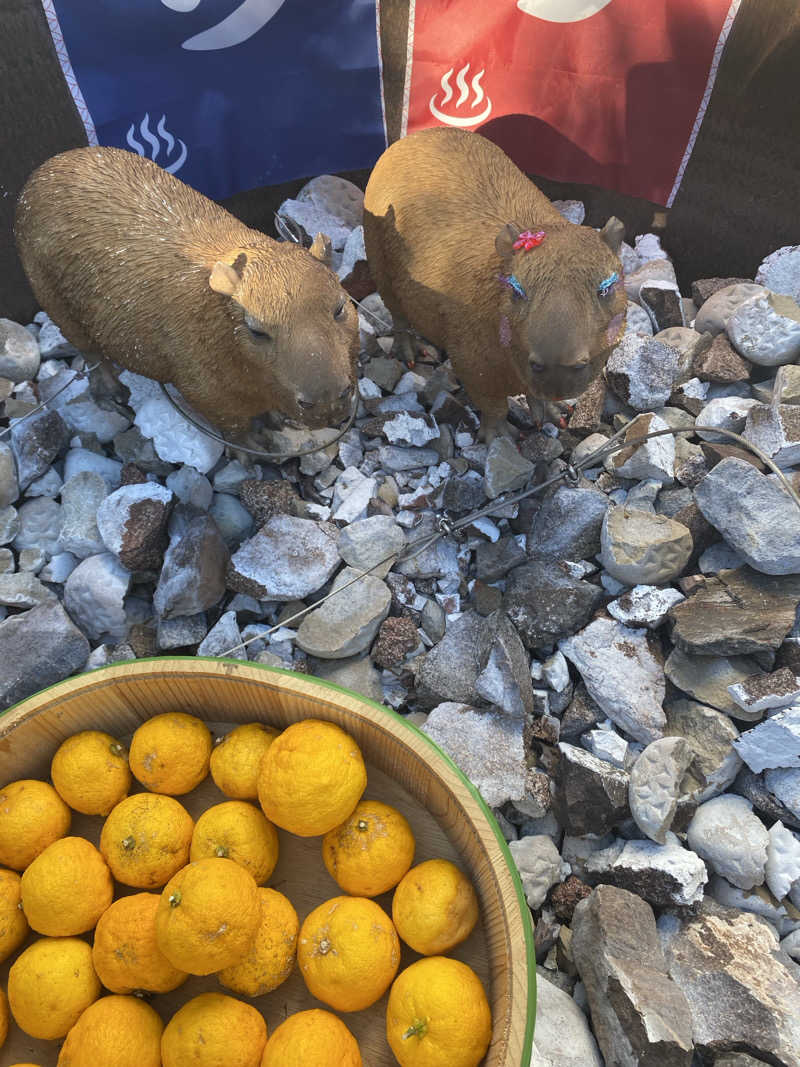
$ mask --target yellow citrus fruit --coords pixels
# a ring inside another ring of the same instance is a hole
[[[103,826],[100,839],[100,849],[117,881],[136,888],[149,889],[162,887],[188,861],[194,821],[180,802],[171,797],[152,793],[139,793],[124,799],[109,814]]]
[[[56,752],[51,764],[51,777],[55,788],[64,801],[74,810],[88,815],[107,815],[115,805],[127,795],[131,784],[127,750],[112,736],[101,731],[88,730],[77,733],[63,742]]]
[[[221,739],[212,752],[210,759],[210,773],[217,787],[228,797],[242,800],[258,798],[258,774],[262,757],[280,731],[261,723],[252,723],[236,727]]]
[[[313,996],[339,1011],[356,1011],[369,1007],[381,997],[393,980],[400,963],[400,946],[397,934],[387,914],[373,901],[366,898],[341,896],[326,902],[311,912],[302,924],[298,940],[298,963],[307,987]]]
[[[325,834],[348,818],[358,802],[366,786],[367,776],[361,752],[355,741],[335,724],[307,718],[290,726],[275,739],[263,757],[260,768],[258,784],[259,801],[267,817],[278,826],[302,837]]]
[[[69,1032],[58,1058],[57,1067],[150,1067],[162,1067],[160,1050],[161,1038],[164,1027],[162,1020],[155,1010],[139,998],[128,996],[110,995],[97,1000],[86,1009]]]
[[[21,877],[21,900],[27,921],[33,930],[50,937],[63,937],[75,935],[92,930],[103,913],[111,904],[114,894],[113,880],[109,869],[100,852],[87,839],[80,837],[66,837],[51,843],[28,867]]]
[[[16,870],[23,870],[50,844],[68,833],[71,823],[71,811],[51,785],[37,780],[18,780],[0,789],[0,864]]]
[[[8,983],[8,996],[11,1012],[18,1026],[31,1037],[48,1040],[64,1037],[85,1009],[99,997],[101,986],[92,964],[90,945],[76,937],[53,938],[45,937],[36,941],[21,953],[9,970]]]
[[[477,1067],[483,1058],[491,1040],[491,1012],[481,981],[468,965],[447,957],[433,956],[418,961],[403,970],[394,982],[389,995],[386,1016],[386,1034],[390,1047],[401,1067]]]
[[[454,863],[443,859],[432,859],[419,864],[407,872],[395,890],[392,906],[392,917],[398,933],[405,943],[422,955],[440,955],[467,939],[476,924],[479,912],[477,895],[470,882]]]
[[[190,974],[207,975],[233,965],[243,958],[253,942],[260,920],[260,903],[256,883],[248,871],[230,859],[215,858],[196,861],[183,868],[167,884],[162,892],[156,916],[156,935],[159,948],[174,966]]]
[[[218,993],[204,993],[190,1000],[171,1018],[164,1031],[161,1044],[162,1067],[229,1067],[260,1067],[262,1054],[267,1038],[267,1026],[260,1012],[255,1008],[237,999]]]
[[[266,1045],[260,1067],[362,1067],[363,1062],[357,1042],[345,1024],[332,1013],[319,1009],[313,1009],[293,1014],[276,1028]]]
[[[181,712],[159,714],[145,722],[134,732],[130,746],[129,761],[131,771],[138,781],[151,791],[171,795],[182,795],[196,788],[208,774],[212,740],[210,730],[201,719]]]
[[[20,905],[21,889],[20,875],[13,871],[0,869],[0,962],[6,959],[20,946],[27,936],[29,928],[25,915]]]
[[[294,966],[299,926],[298,916],[292,904],[283,894],[271,889],[259,888],[260,921],[253,941],[244,957],[237,963],[220,971],[218,977],[222,985],[238,994],[253,997],[263,995],[275,989],[289,977]]]
[[[9,1025],[9,1010],[8,1001],[5,993],[0,989],[0,1049],[3,1045],[7,1037]]]
[[[152,893],[139,893],[116,900],[102,915],[95,930],[92,952],[93,964],[102,984],[113,993],[126,994],[142,991],[150,993],[165,993],[176,989],[188,978],[188,974],[175,968],[160,951],[156,940],[155,921],[160,895]]]
[[[277,831],[258,808],[246,801],[228,801],[208,808],[197,820],[191,842],[190,861],[215,857],[232,859],[251,873],[257,884],[265,883],[272,873],[278,860],[279,846]]]
[[[399,811],[379,801],[361,800],[347,820],[324,836],[322,846],[323,860],[328,871],[342,890],[351,895],[374,897],[394,887],[410,868],[414,858],[415,842],[409,823]]]

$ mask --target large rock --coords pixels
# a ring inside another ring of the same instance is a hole
[[[468,612],[450,624],[442,640],[415,663],[417,696],[423,705],[431,707],[449,699],[459,703],[468,704],[474,701],[476,683],[487,662],[494,639],[492,628],[487,627],[486,620],[476,613]]]
[[[578,904],[574,912],[572,946],[573,959],[586,988],[594,1031],[607,1064],[629,1067],[689,1067],[692,1059],[692,1029],[688,1006],[680,985],[669,977],[651,906],[633,894],[611,886],[599,886],[592,895]]]
[[[528,904],[531,909],[536,910],[543,905],[550,889],[561,881],[570,871],[569,866],[563,863],[556,847],[552,840],[546,835],[531,835],[510,842],[509,848],[520,875]]]
[[[666,516],[621,505],[608,510],[603,521],[601,536],[601,562],[610,575],[626,585],[649,584],[665,584],[682,573],[693,550],[692,535],[686,526]]]
[[[167,550],[153,601],[156,613],[164,619],[196,615],[216,604],[225,593],[225,574],[229,559],[229,552],[213,519],[207,515],[200,515],[190,520],[182,534],[173,538]]]
[[[381,703],[383,699],[383,692],[380,673],[374,666],[369,656],[362,655],[338,660],[312,660],[309,665],[314,676],[324,679],[376,702]]]
[[[741,355],[752,363],[763,366],[776,366],[794,362],[800,354],[800,306],[790,297],[763,291],[738,305],[726,323],[726,331],[733,346]]]
[[[530,1067],[603,1067],[602,1059],[584,1014],[571,997],[545,978],[537,973],[537,1014],[534,1044]]]
[[[0,573],[0,606],[7,606],[19,608],[33,608],[54,598],[55,594],[49,589],[31,572],[22,571],[15,573]]]
[[[648,434],[666,430],[670,427],[664,419],[652,413],[638,415],[626,426],[623,442],[633,442],[628,447],[612,454],[606,459],[605,464],[609,470],[621,477],[634,480],[653,479],[663,484],[671,484],[673,480],[675,457],[675,441],[672,435],[667,434],[647,440],[638,444],[634,442]]]
[[[390,516],[376,515],[355,522],[344,528],[338,536],[338,550],[345,562],[354,569],[367,571],[374,568],[371,572],[374,577],[383,578],[389,572],[406,542],[405,533]]]
[[[791,574],[800,572],[800,514],[796,504],[783,488],[759,472],[749,464],[736,458],[726,458],[716,465],[703,479],[695,490],[695,498],[704,516],[722,535],[729,544],[756,570],[769,574]]]
[[[131,570],[157,570],[161,567],[167,543],[166,527],[174,501],[173,492],[154,482],[125,485],[112,493],[102,501],[97,511],[97,525],[106,547],[117,555],[124,566]]]
[[[679,372],[679,352],[672,346],[657,340],[639,335],[627,333],[613,351],[606,366],[606,379],[618,397],[627,403],[636,411],[647,412],[666,405]]]
[[[629,802],[632,816],[640,830],[657,843],[663,845],[675,814],[683,776],[692,760],[692,751],[686,740],[680,737],[663,737],[647,745],[634,764],[630,773]]]
[[[528,657],[516,630],[506,615],[499,613],[496,622],[496,635],[486,665],[476,680],[475,689],[480,697],[510,714],[520,716],[534,714],[534,699]]]
[[[695,356],[694,363],[694,372],[703,381],[725,384],[748,380],[751,369],[750,365],[736,353],[725,334],[720,332],[714,339],[711,347]]]
[[[724,433],[714,432],[714,428],[742,434],[750,410],[759,403],[751,397],[723,396],[712,398],[697,415],[697,426],[704,429],[697,431],[699,437],[706,442],[727,444],[731,439]]]
[[[778,711],[762,722],[741,734],[733,744],[740,758],[755,772],[759,773],[766,769],[783,768],[795,768],[800,766],[800,704]]]
[[[704,301],[700,307],[694,323],[694,329],[700,332],[708,332],[715,336],[724,331],[727,322],[734,311],[740,304],[754,296],[765,293],[764,287],[750,282],[740,282],[731,284],[716,290]]]
[[[125,638],[129,626],[124,607],[124,600],[130,585],[131,575],[111,553],[101,553],[83,560],[69,575],[64,588],[64,603],[71,616],[89,638],[95,643],[109,639],[113,644]]]
[[[86,471],[75,475],[66,482],[61,490],[62,520],[58,543],[58,552],[68,552],[80,559],[103,553],[106,548],[97,525],[97,513],[108,492],[106,483],[99,474]]]
[[[23,490],[34,481],[44,475],[58,455],[65,449],[69,440],[69,432],[64,422],[57,412],[44,409],[22,420],[18,420],[11,425],[11,445],[17,465],[17,473],[19,488]]]
[[[57,411],[73,434],[93,433],[101,443],[108,443],[117,435],[127,430],[131,424],[131,418],[112,407],[100,406],[93,397],[88,377],[76,378],[72,369],[63,366],[54,375],[41,379],[39,388],[41,399],[47,401],[51,409]]]
[[[767,256],[760,265],[756,277],[756,281],[773,292],[789,296],[796,300],[800,300],[800,245],[781,247]]]
[[[19,508],[13,545],[18,552],[30,548],[37,548],[44,552],[46,559],[59,553],[58,543],[62,520],[62,509],[56,501],[45,497],[25,501]]]
[[[585,863],[585,876],[591,884],[607,884],[635,893],[655,907],[663,908],[692,906],[702,900],[708,875],[705,864],[694,852],[683,847],[675,833],[667,832],[663,845],[649,840],[626,840],[619,837],[608,847],[593,853]]]
[[[704,859],[712,871],[721,875],[734,885],[746,891],[764,882],[769,837],[763,823],[753,812],[751,803],[743,797],[727,794],[711,799],[698,807],[687,830],[687,838],[690,848]]]
[[[318,523],[288,515],[276,515],[268,520],[256,534],[242,545],[231,559],[227,581],[230,589],[262,599],[285,601],[302,599],[321,588],[331,577],[341,562],[334,538]]]
[[[556,777],[556,790],[554,806],[560,824],[569,835],[583,836],[587,834],[602,835],[623,822],[629,814],[628,801],[629,775],[623,770],[573,745],[559,742],[560,757]]]
[[[667,737],[683,737],[691,748],[693,759],[681,783],[686,799],[698,804],[725,791],[733,782],[742,765],[742,761],[733,748],[733,742],[738,736],[738,730],[729,717],[716,709],[690,700],[677,700],[665,706],[667,722],[664,732]]]
[[[199,644],[197,650],[197,656],[227,657],[235,659],[248,660],[247,648],[241,646],[242,637],[234,611],[226,611]]]
[[[758,670],[758,662],[747,657],[718,657],[709,655],[692,656],[675,647],[668,657],[664,667],[665,676],[679,689],[702,704],[706,704],[738,719],[752,720],[754,716],[740,708],[729,694],[728,687],[744,680]],[[759,712],[755,717],[761,717]]]
[[[514,624],[527,647],[532,648],[547,646],[584,625],[602,598],[602,589],[587,582],[574,578],[554,561],[541,560],[516,568],[508,577],[502,607]]]
[[[575,636],[560,642],[559,647],[566,657],[572,661],[580,673],[590,694],[608,717],[633,738],[647,744],[661,736],[666,721],[662,707],[665,691],[664,670],[648,645],[646,631],[630,629],[613,620],[599,618]]]
[[[735,570],[724,570],[714,577],[708,577],[702,587],[692,596],[671,608],[669,615],[673,625],[672,638],[677,647],[688,653],[699,655],[745,655],[777,649],[793,626],[797,607],[800,602],[800,576],[778,577],[762,574],[746,566]]]
[[[391,592],[383,581],[370,575],[362,576],[359,581],[352,582],[361,573],[347,566],[336,576],[331,592],[337,593],[303,618],[297,633],[297,645],[307,653],[321,659],[334,659],[350,657],[366,650],[375,638],[381,623],[387,617],[391,603]]]
[[[779,947],[777,936],[768,924],[753,915],[721,907],[707,900],[699,915],[684,918],[668,915],[662,917],[658,925],[671,977],[680,987],[687,1000],[696,1049],[720,1064],[719,1055],[735,1050],[751,1053],[766,1062],[787,1067],[800,1063],[800,969]]]
[[[553,494],[545,499],[535,516],[527,540],[527,553],[534,558],[577,561],[583,559],[590,559],[600,551],[600,530],[604,516],[609,506],[608,496],[598,490],[582,488],[559,487]]]
[[[753,404],[749,410],[743,436],[775,461],[780,468],[790,467],[800,462],[800,407],[796,404]]]
[[[512,442],[504,436],[498,436],[490,443],[486,461],[484,486],[487,497],[493,499],[507,491],[523,488],[533,473],[534,465],[522,456]]]
[[[514,568],[526,562],[528,558],[515,537],[502,537],[494,543],[488,542],[479,543],[476,550],[476,575],[479,580],[488,583],[492,583],[503,577]]]
[[[36,338],[23,326],[8,319],[0,318],[0,377],[18,383],[31,380],[36,376],[40,363],[40,351]]]
[[[0,708],[5,709],[40,690],[56,683],[82,669],[89,655],[90,647],[88,640],[74,624],[60,603],[54,599],[28,611],[14,615],[0,623],[0,663],[4,664],[0,676]]]

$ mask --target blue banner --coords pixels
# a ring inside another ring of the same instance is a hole
[[[83,118],[90,142],[126,148],[148,157],[210,197],[220,199],[243,190],[305,176],[371,166],[386,146],[381,104],[375,0],[46,0],[42,0],[65,76]]]

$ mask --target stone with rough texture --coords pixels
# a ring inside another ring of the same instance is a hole
[[[417,649],[420,644],[420,639],[418,630],[414,620],[407,616],[392,616],[385,619],[380,627],[377,639],[371,651],[372,658],[376,665],[382,668],[390,668],[398,666],[404,662],[406,655]]]
[[[691,748],[693,759],[682,781],[683,795],[699,804],[723,792],[732,784],[742,765],[742,761],[736,753],[732,743],[738,736],[738,730],[729,717],[714,708],[690,700],[677,700],[665,706],[667,721],[664,733],[667,737],[683,737]]]
[[[777,366],[794,362],[800,355],[800,306],[790,297],[765,291],[751,297],[738,305],[726,322],[726,331],[733,346],[741,355],[752,363],[763,366]]]
[[[603,1061],[585,1016],[572,997],[545,978],[537,979],[537,1018],[534,1043],[530,1067],[603,1067]]]
[[[752,279],[735,277],[725,278],[716,277],[696,280],[691,283],[691,296],[693,301],[698,309],[713,295],[722,289],[738,284],[753,284]]]
[[[748,890],[763,883],[767,858],[768,834],[762,822],[753,812],[751,803],[743,797],[728,794],[710,799],[698,807],[687,830],[687,838],[690,848],[705,860],[710,869],[741,889]]]
[[[641,831],[658,844],[665,844],[666,836],[676,812],[682,779],[692,759],[693,753],[687,741],[683,737],[672,736],[661,738],[647,745],[636,761],[630,772],[629,805],[634,820]]]
[[[516,630],[506,615],[501,613],[497,616],[495,638],[486,664],[475,683],[475,692],[486,701],[513,715],[532,715],[534,711],[534,701],[528,657]]]
[[[14,507],[10,506],[5,508],[0,509],[0,545],[8,544],[17,539],[20,531],[20,524],[19,515],[17,511]]]
[[[676,646],[687,653],[706,656],[745,655],[777,649],[792,628],[800,598],[800,576],[782,577],[762,574],[746,566],[730,571],[721,571],[716,576],[706,578],[702,587],[692,596],[670,609],[669,616],[673,624],[672,639]]]
[[[380,673],[373,665],[369,656],[358,656],[345,659],[333,660],[314,660],[309,663],[312,674],[359,694],[378,703],[383,702],[383,692]]]
[[[193,468],[188,466],[183,466],[166,477],[166,486],[175,496],[179,501],[189,504],[201,510],[207,510],[211,503],[213,495],[213,489],[208,479]]]
[[[19,487],[17,479],[15,463],[10,445],[0,439],[0,510],[16,502],[19,495]]]
[[[626,770],[626,762],[628,762],[628,743],[615,730],[606,728],[590,730],[582,735],[581,744],[591,753],[598,758]],[[611,721],[606,719],[606,723]]]
[[[0,605],[18,608],[32,608],[54,598],[55,594],[50,590],[32,573],[28,571],[21,571],[17,573],[6,573],[0,574]]]
[[[208,511],[209,515],[213,518],[227,546],[232,549],[236,549],[251,534],[253,527],[252,515],[243,507],[238,498],[226,493],[215,493]]]
[[[695,498],[704,516],[736,551],[756,570],[769,574],[792,574],[800,572],[800,525],[797,506],[784,489],[760,473],[748,463],[735,458],[724,459],[710,471],[695,489]]]
[[[759,674],[729,687],[729,693],[737,704],[745,710],[756,712],[787,707],[800,701],[800,681],[790,668],[784,667],[770,674]]]
[[[663,484],[671,484],[673,480],[675,456],[675,440],[670,434],[646,440],[640,444],[632,444],[628,447],[610,455],[606,461],[607,469],[623,478],[636,480],[645,479],[652,479]],[[652,432],[667,430],[669,425],[660,417],[651,413],[637,415],[625,428],[624,442],[633,441]]]
[[[674,267],[663,254],[652,258],[645,254],[645,259],[635,269],[625,272],[624,281],[627,295],[630,300],[640,300],[640,290],[649,283],[663,283],[672,287],[676,286],[676,277]]]
[[[568,560],[574,561],[591,558],[600,551],[600,532],[603,518],[609,506],[608,497],[597,489],[559,487],[553,494],[545,499],[535,516],[527,540],[527,552],[533,558]]]
[[[64,586],[64,604],[72,618],[91,641],[96,642],[109,638],[113,643],[125,638],[129,626],[124,608],[124,600],[129,588],[131,575],[113,554],[106,552],[86,558],[71,572]]]
[[[627,585],[648,584],[665,584],[682,573],[694,548],[690,531],[681,523],[664,516],[622,505],[608,509],[604,518],[601,533],[601,561],[606,571],[619,581]]]
[[[478,544],[476,552],[476,576],[481,581],[489,583],[494,582],[503,577],[510,571],[521,564],[526,562],[528,558],[515,537],[504,537],[493,543],[487,542]]]
[[[755,399],[730,396],[712,398],[701,410],[696,417],[697,426],[719,428],[741,434],[752,408],[759,405]],[[702,440],[712,443],[729,443],[731,439],[724,435],[707,429],[698,429],[697,433]]]
[[[57,412],[44,409],[26,418],[12,423],[10,437],[12,450],[16,461],[18,482],[20,490],[24,490],[29,484],[44,475],[55,459],[66,447],[69,440],[69,432],[64,422]]]
[[[606,367],[606,379],[616,395],[637,411],[647,412],[665,405],[670,397],[679,369],[679,354],[675,348],[653,338],[627,333],[612,352]]]
[[[800,970],[780,948],[776,934],[768,924],[754,916],[705,902],[700,914],[681,919],[664,915],[659,922],[659,931],[670,974],[686,996],[696,1049],[708,1056],[727,1053],[733,1050],[750,1053],[770,1063],[792,1067],[800,1062]]]
[[[173,538],[168,546],[153,600],[155,611],[164,619],[196,615],[217,604],[225,592],[225,574],[229,559],[229,553],[214,519],[207,515],[200,515],[190,520],[182,534]]]
[[[780,404],[776,406],[754,403],[749,410],[743,436],[771,458],[781,468],[790,467],[800,462],[800,407],[795,404]]]
[[[166,529],[174,498],[171,491],[154,482],[125,485],[107,496],[101,503],[97,511],[97,526],[107,549],[115,553],[128,570],[157,570],[161,567],[168,540]]]
[[[523,720],[502,713],[482,712],[462,703],[444,702],[433,708],[421,729],[449,755],[481,793],[486,803],[493,807],[498,807],[506,802],[520,799],[525,794],[526,768],[523,735]]]
[[[777,711],[762,722],[741,734],[734,743],[734,747],[742,760],[757,774],[766,769],[785,768],[797,768],[800,764],[800,703],[792,707]]]
[[[573,922],[572,953],[575,964],[585,985],[595,1034],[606,1063],[618,1067],[689,1067],[692,1059],[692,1030],[688,1006],[680,985],[669,977],[652,910],[648,904],[633,894],[614,887],[601,885],[576,907]]]
[[[800,245],[781,247],[767,256],[760,265],[756,277],[757,282],[773,292],[789,296],[796,300],[800,300]]]
[[[424,706],[431,707],[449,699],[466,704],[475,699],[475,685],[488,659],[493,639],[493,634],[483,618],[476,613],[468,612],[449,625],[443,638],[424,656],[415,661],[417,697]]]
[[[631,627],[644,627],[655,629],[664,622],[671,607],[685,599],[684,595],[674,588],[660,588],[650,585],[636,585],[629,591],[607,605],[608,612],[620,622]]]
[[[131,426],[131,418],[120,411],[97,403],[92,393],[89,378],[77,378],[69,367],[62,367],[52,376],[40,381],[39,390],[42,400],[48,401],[49,408],[57,411],[73,434],[92,433],[101,443],[106,444]]]
[[[784,826],[780,821],[776,821],[769,830],[769,839],[766,869],[766,882],[770,891],[777,900],[781,901],[787,896],[794,885],[800,883],[800,838]]]
[[[122,463],[84,448],[71,448],[66,455],[64,463],[64,481],[67,481],[81,471],[93,471],[101,475],[107,483],[110,492],[114,489],[119,487],[121,479]]]
[[[335,541],[321,524],[287,515],[276,515],[268,520],[255,535],[243,544],[231,558],[227,581],[229,588],[261,599],[284,601],[302,599],[321,588],[332,576],[341,562]]]
[[[19,383],[32,379],[36,376],[40,363],[40,351],[37,341],[26,328],[6,318],[0,318],[0,377]]]
[[[391,593],[387,585],[379,579],[369,575],[352,584],[359,572],[346,566],[335,578],[331,592],[338,593],[304,617],[297,632],[297,645],[307,653],[321,659],[335,659],[349,657],[364,651],[370,646],[381,624],[388,614],[391,603]],[[340,592],[346,584],[347,589]]]
[[[362,224],[364,193],[353,183],[338,176],[323,174],[310,179],[300,190],[295,199],[287,199],[279,206],[278,213],[281,218],[287,218],[305,231],[305,236],[313,239],[317,233],[323,233],[331,239],[333,250],[342,251],[351,232]]]
[[[293,486],[287,481],[261,481],[253,479],[246,479],[240,485],[240,502],[253,517],[256,527],[260,528],[273,516],[282,514],[296,515],[300,500]]]
[[[593,884],[607,884],[635,893],[655,907],[663,908],[692,906],[702,900],[708,875],[705,864],[694,852],[683,847],[675,833],[667,832],[663,845],[649,840],[625,840],[619,837],[608,847],[593,853],[585,863],[586,878]]]
[[[759,670],[756,660],[744,656],[720,657],[708,655],[698,656],[689,655],[676,647],[670,654],[664,666],[666,677],[679,689],[702,704],[707,704],[737,719],[753,719],[733,701],[728,691],[728,686],[740,682]]]
[[[629,775],[623,770],[575,746],[559,741],[560,757],[556,774],[556,791],[554,801],[554,809],[560,824],[568,834],[579,836],[587,834],[601,835],[622,823],[629,814],[628,803]]]
[[[29,548],[40,548],[48,558],[58,553],[58,540],[61,527],[61,507],[56,501],[43,497],[27,501],[21,505],[17,513],[18,525],[13,544],[17,551]]]
[[[646,744],[662,736],[666,719],[662,707],[665,691],[664,670],[648,645],[646,631],[630,629],[613,620],[601,618],[596,620],[579,633],[559,643],[559,648],[580,672],[589,693],[610,719],[632,737]]]
[[[484,486],[488,499],[494,499],[506,491],[520,489],[524,487],[533,473],[534,465],[522,456],[514,444],[506,436],[496,436],[490,444],[486,460]]]
[[[89,655],[90,646],[86,637],[75,625],[59,602],[54,599],[28,611],[13,615],[0,623],[0,663],[4,664],[0,676],[0,708],[5,709],[44,688],[54,684],[82,669]]]
[[[764,776],[764,780],[766,787],[774,796],[796,819],[800,821],[800,769],[776,769],[767,771]]]
[[[698,311],[693,328],[699,332],[708,332],[715,336],[723,332],[727,322],[734,311],[741,303],[755,296],[765,293],[764,287],[750,282],[740,282],[731,284],[715,291],[703,302]]]
[[[540,908],[544,902],[550,889],[569,873],[569,867],[562,862],[557,848],[549,837],[543,835],[525,836],[508,844],[521,878],[523,887],[529,907],[534,910]]]
[[[655,335],[655,339],[671,345],[679,352],[679,368],[676,382],[689,379],[696,373],[694,369],[696,364],[711,347],[713,340],[712,335],[705,333],[699,333],[692,328],[679,324],[675,325],[662,330]]]
[[[357,570],[371,570],[371,575],[381,579],[390,571],[406,542],[405,533],[390,516],[376,515],[352,523],[341,531],[337,544],[338,550],[345,563]]]
[[[530,648],[547,646],[585,624],[602,598],[602,590],[589,583],[572,577],[554,561],[548,560],[537,561],[518,567],[508,576],[502,607],[516,627],[525,645]]]
[[[58,542],[58,551],[70,553],[80,559],[103,553],[106,547],[97,525],[97,513],[108,493],[107,485],[99,474],[87,471],[75,475],[66,482],[61,491],[62,521]]]
[[[172,618],[159,618],[157,626],[157,644],[159,649],[164,651],[196,645],[204,639],[208,630],[205,612],[201,612],[190,616],[179,616]]]
[[[246,647],[237,647],[243,639],[237,621],[235,611],[226,611],[198,645],[197,656],[224,656],[228,658],[247,660],[248,656]]]
[[[709,348],[696,356],[693,365],[694,373],[703,381],[725,384],[749,380],[751,365],[735,351],[724,333],[719,333]]]

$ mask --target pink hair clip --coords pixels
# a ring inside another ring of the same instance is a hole
[[[526,231],[520,233],[517,239],[512,246],[514,251],[522,250],[527,251],[539,246],[544,240],[546,235],[545,231],[541,230],[536,232]]]

